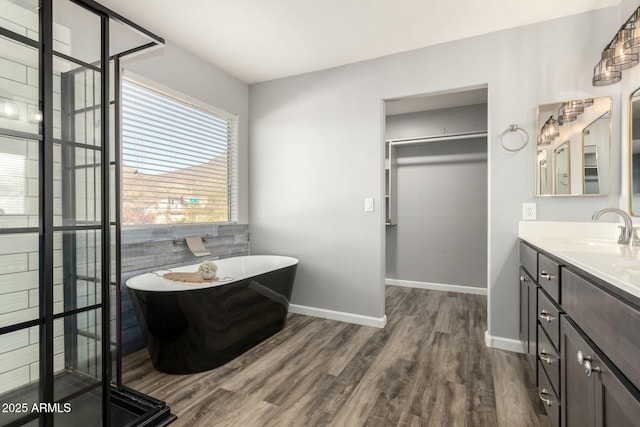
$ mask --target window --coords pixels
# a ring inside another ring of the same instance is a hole
[[[224,222],[235,221],[237,217],[237,182],[236,177],[237,118],[233,115],[189,103],[125,78],[122,84],[122,192],[123,224]]]
[[[25,214],[26,179],[25,156],[22,155],[0,152],[0,215],[21,215]],[[35,196],[37,202],[37,187],[36,186]]]

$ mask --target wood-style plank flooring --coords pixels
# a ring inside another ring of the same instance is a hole
[[[388,286],[386,300],[388,323],[384,330],[299,315],[290,315],[285,329],[273,337],[226,365],[204,373],[182,376],[162,374],[152,368],[145,349],[124,358],[123,382],[127,386],[167,402],[178,419],[173,425],[182,426],[521,426],[548,426],[548,421],[538,400],[530,367],[524,355],[486,348],[484,341],[486,326],[486,297],[482,296]]]

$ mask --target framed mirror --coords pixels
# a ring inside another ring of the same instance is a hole
[[[583,163],[582,188],[583,194],[602,194],[609,185],[609,146],[606,142],[608,139],[610,131],[609,117],[610,113],[606,112],[584,128],[582,132],[582,157]]]
[[[555,194],[562,195],[566,195],[571,194],[570,157],[570,142],[572,141],[567,140],[556,148],[554,151],[554,182]]]
[[[548,195],[552,194],[551,182],[552,183],[554,179],[550,176],[551,170],[552,160],[548,158],[549,151],[545,149],[543,150],[538,150],[537,161],[537,184],[538,194],[543,195]]]
[[[537,125],[536,196],[588,196],[608,195],[610,184],[611,120],[612,97],[599,97],[559,102],[539,105],[537,111]],[[640,194],[640,169],[638,175],[638,191]],[[640,209],[640,195],[637,208]]]
[[[640,88],[631,94],[629,105],[629,159],[630,163],[629,167],[630,175],[630,208],[631,214],[636,216],[640,215]]]
[[[599,169],[598,165],[599,163],[597,145],[585,145],[583,141],[583,165],[584,169],[583,178],[583,194],[599,194],[600,190],[599,175]]]

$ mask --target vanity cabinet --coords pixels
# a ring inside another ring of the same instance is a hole
[[[524,268],[521,268],[520,275],[520,313],[519,332],[520,340],[522,344],[524,353],[528,355],[531,365],[536,366],[536,335],[537,291],[538,286],[535,281],[527,272]]]
[[[562,370],[563,374],[562,383],[563,407],[561,421],[561,425],[568,427],[594,427],[599,426],[622,427],[631,427],[638,426],[640,422],[640,396],[631,384],[625,384],[626,380],[588,338],[580,332],[575,324],[567,315],[562,318],[562,351],[566,356],[562,362]]]
[[[640,426],[640,299],[617,288],[536,247],[520,241],[520,337],[525,351],[530,357],[533,350],[539,399],[543,402],[552,426]],[[535,310],[530,307],[532,288],[537,289]],[[528,274],[534,267],[537,275]]]
[[[520,273],[520,309],[519,336],[523,349],[524,353],[528,355],[530,362],[535,370],[536,366],[537,319],[537,300],[538,286],[536,280],[532,277],[536,277],[538,266],[538,255],[536,251],[528,245],[521,243],[520,246],[521,262]]]

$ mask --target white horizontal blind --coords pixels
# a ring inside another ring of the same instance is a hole
[[[0,152],[0,215],[6,215],[14,214],[21,215],[25,214],[25,200],[27,183],[27,179],[25,165],[26,160],[25,156],[17,154],[12,154]]]
[[[229,114],[214,113],[124,78],[122,85],[122,126],[123,224],[221,222],[235,221],[237,217],[237,183],[236,172],[237,118]]]

